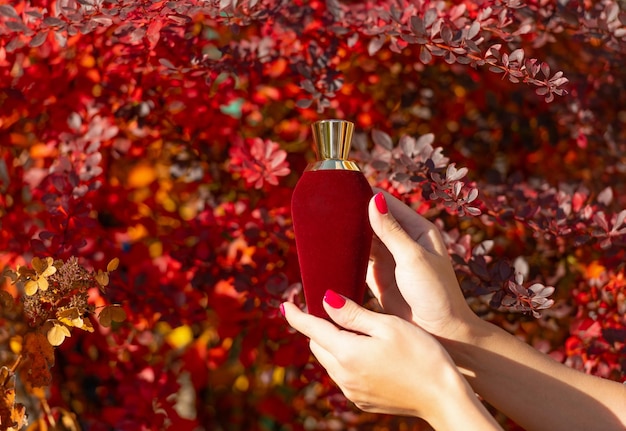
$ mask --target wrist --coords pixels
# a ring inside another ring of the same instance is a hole
[[[452,408],[451,406],[458,403],[460,393],[465,393],[465,389],[463,386],[463,377],[454,365],[445,363],[437,371],[437,385],[429,400],[430,402],[426,412],[422,411],[420,415],[438,430],[438,426],[447,415]]]
[[[451,357],[460,372],[466,377],[473,378],[477,366],[480,366],[474,362],[477,360],[476,349],[480,349],[481,344],[492,335],[495,328],[492,324],[483,320],[471,312],[471,316],[467,316],[461,320],[455,327],[453,331],[450,331],[444,336],[437,337],[438,341],[442,344]]]
[[[479,317],[468,307],[464,312],[458,315],[446,325],[446,329],[434,335],[444,346],[446,343],[454,345],[463,344],[473,344],[480,338],[485,329],[484,326],[487,323]],[[448,346],[446,346],[446,350],[448,350]]]
[[[439,431],[456,430],[462,429],[468,431],[474,431],[499,430],[500,428],[496,422],[479,400],[468,383],[458,371],[454,368],[453,372],[448,373],[441,385],[441,389],[435,399],[436,407],[429,416],[425,418],[435,430]]]

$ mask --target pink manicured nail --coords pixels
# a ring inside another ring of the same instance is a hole
[[[284,318],[285,314],[284,305],[282,302],[279,307],[280,311],[280,312]]]
[[[384,215],[388,213],[388,209],[386,201],[384,196],[382,192],[380,192],[376,194],[374,198],[376,207],[379,212],[379,213]]]
[[[338,309],[344,306],[346,302],[346,299],[332,290],[327,290],[325,293],[324,297],[324,301],[332,307],[336,309]]]

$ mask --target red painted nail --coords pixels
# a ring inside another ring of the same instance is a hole
[[[324,297],[324,301],[332,307],[336,309],[338,309],[344,306],[346,302],[346,299],[332,290],[327,290],[325,293]]]
[[[380,213],[384,215],[388,213],[388,209],[387,205],[386,200],[382,192],[378,192],[380,193],[377,193],[374,199],[375,201],[376,207],[379,212]]]
[[[284,305],[282,302],[279,307],[280,311],[280,312],[284,318],[285,314]]]

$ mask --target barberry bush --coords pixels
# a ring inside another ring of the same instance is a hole
[[[356,124],[352,154],[373,186],[385,188],[439,225],[468,301],[476,313],[572,368],[617,381],[626,381],[626,209],[626,15],[618,1],[487,0],[303,1],[269,0],[0,0],[0,428],[4,430],[231,430],[428,429],[421,421],[362,413],[349,404],[309,354],[306,340],[289,329],[276,308],[287,299],[304,306],[289,207],[292,189],[312,156],[309,125],[317,119],[344,118]],[[509,431],[519,427],[494,412]]]

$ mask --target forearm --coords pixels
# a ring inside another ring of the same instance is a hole
[[[476,319],[469,328],[462,341],[441,340],[454,360],[474,389],[490,403],[529,431],[548,430],[552,431],[599,430],[624,430],[626,426],[626,387],[618,383],[585,374],[560,364],[492,324]]]
[[[442,393],[442,398],[438,404],[441,409],[433,418],[426,418],[436,431],[497,431],[502,429],[477,397],[472,389],[459,374],[457,379],[455,380],[449,389]]]

